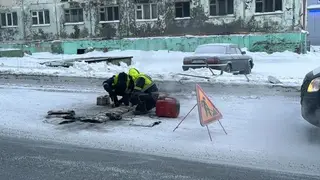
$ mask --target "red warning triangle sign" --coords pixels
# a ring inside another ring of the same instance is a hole
[[[214,105],[208,97],[202,88],[197,84],[196,87],[197,102],[199,115],[200,122],[201,126],[205,126],[217,120],[219,120],[223,118],[222,114],[219,111]]]

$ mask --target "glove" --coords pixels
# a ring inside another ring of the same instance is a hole
[[[120,99],[119,102],[120,104],[124,103],[125,106],[129,106],[129,98],[128,97],[124,97]]]
[[[115,107],[119,107],[120,106],[120,102],[119,101],[115,101],[114,103]]]

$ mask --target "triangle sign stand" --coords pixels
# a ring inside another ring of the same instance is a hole
[[[197,105],[198,107],[198,111],[199,115],[200,125],[204,127],[205,125],[207,128],[208,134],[210,138],[211,142],[212,140],[208,125],[209,124],[215,121],[218,121],[220,125],[227,136],[227,133],[225,129],[220,121],[223,117],[219,110],[217,109],[208,97],[202,88],[197,84],[196,87],[197,104],[195,104],[192,108],[187,114],[179,123],[175,128],[173,131],[174,132],[182,123],[189,115],[192,112]]]

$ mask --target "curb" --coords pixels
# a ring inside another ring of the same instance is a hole
[[[198,84],[206,91],[211,92],[221,92],[221,91],[232,94],[240,91],[246,93],[254,93],[262,91],[266,93],[271,90],[274,92],[280,92],[284,93],[289,92],[300,92],[300,87],[296,86],[291,86],[270,84],[266,83],[261,84],[255,83],[233,83],[211,82],[205,82],[183,81],[164,81],[154,80],[159,87],[160,91],[171,92],[179,92],[190,93],[195,91],[195,85]],[[68,88],[102,88],[102,82],[106,79],[104,78],[86,77],[68,76],[42,75],[16,74],[0,73],[0,84],[4,85],[8,85],[31,84],[35,86],[52,86]]]

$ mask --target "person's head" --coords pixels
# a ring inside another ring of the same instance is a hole
[[[128,75],[124,72],[122,72],[118,74],[118,78],[117,89],[118,91],[123,92],[126,90],[127,86],[127,81],[129,80]]]
[[[130,68],[129,71],[129,75],[133,78],[134,82],[138,77],[140,73],[136,68]]]

